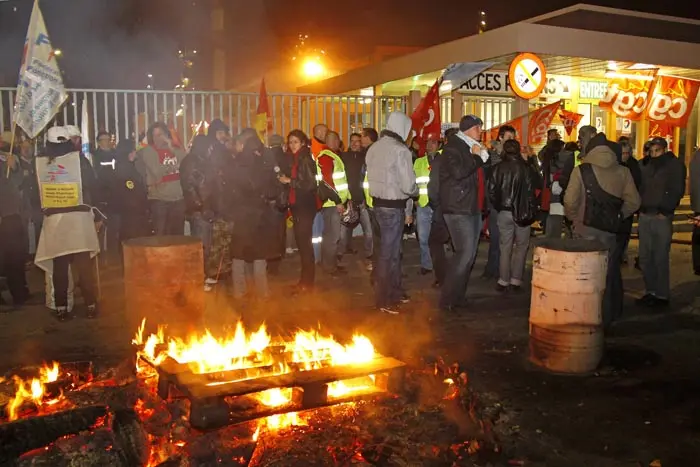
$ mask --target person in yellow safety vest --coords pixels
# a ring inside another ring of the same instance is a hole
[[[371,195],[370,194],[368,178],[366,171],[365,173],[363,183],[363,187],[366,203],[368,208],[372,209],[373,207],[373,199]]]
[[[326,149],[326,138],[328,131],[327,125],[320,123],[314,126],[310,146],[312,157],[316,162],[320,153],[320,152]],[[315,216],[312,228],[312,242],[314,250],[315,263],[319,264],[321,260],[321,249],[323,226],[323,218],[320,210]]]
[[[345,209],[344,204],[350,197],[344,164],[338,154],[340,150],[340,136],[335,132],[330,130],[326,136],[326,143],[327,147],[320,152],[317,158],[318,170],[317,178],[324,181],[337,192],[340,199],[340,204],[333,200],[326,200],[322,206],[323,226],[321,249],[321,262],[325,271],[334,277],[347,273],[338,263],[338,247],[340,238],[341,220],[341,215]]]
[[[419,240],[421,264],[420,275],[432,274],[433,266],[428,242],[429,238],[433,214],[433,210],[429,204],[428,189],[428,185],[432,163],[438,154],[439,142],[439,135],[429,135],[426,144],[426,155],[415,160],[414,166],[414,170],[419,193],[416,220],[417,235]]]

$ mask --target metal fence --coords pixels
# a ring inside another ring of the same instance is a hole
[[[116,139],[142,137],[149,125],[156,121],[166,122],[174,128],[183,142],[188,142],[200,121],[210,121],[218,117],[229,125],[233,133],[253,125],[259,102],[259,95],[252,93],[241,93],[194,91],[189,92],[163,91],[73,89],[68,90],[69,98],[50,125],[80,125],[83,104],[88,107],[90,133],[93,140],[97,132],[104,130],[113,133]],[[271,117],[272,133],[283,135],[294,129],[301,129],[308,134],[315,124],[324,123],[339,133],[342,140],[347,142],[350,134],[365,127],[384,128],[388,114],[393,111],[406,112],[406,99],[401,97],[292,94],[270,94],[268,98]],[[13,118],[13,108],[16,92],[15,88],[0,88],[0,130],[11,130]]]
[[[493,98],[489,97],[467,96],[462,96],[462,108],[459,115],[473,114],[479,116],[484,122],[484,129],[489,129],[500,125],[512,119],[512,113],[514,98],[502,97]],[[442,122],[451,122],[453,119],[453,103],[454,99],[451,97],[442,97],[440,104]]]

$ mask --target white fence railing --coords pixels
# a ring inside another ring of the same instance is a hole
[[[137,137],[144,134],[149,125],[156,121],[165,121],[176,130],[184,142],[189,140],[196,125],[203,120],[208,121],[219,118],[229,125],[234,133],[253,125],[259,101],[259,95],[251,93],[241,93],[194,91],[189,92],[167,91],[68,89],[69,98],[51,125],[79,125],[83,102],[87,105],[92,138],[101,130],[112,132],[117,139]],[[324,123],[338,132],[346,143],[350,134],[366,127],[383,128],[388,114],[393,111],[406,111],[406,99],[402,97],[290,94],[269,94],[269,103],[273,133],[284,135],[294,129],[301,129],[307,133],[318,123]],[[10,130],[13,119],[13,106],[16,90],[12,88],[0,88],[0,130]]]

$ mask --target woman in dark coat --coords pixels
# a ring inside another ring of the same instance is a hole
[[[228,219],[233,222],[232,237],[230,252],[232,259],[234,290],[234,297],[241,298],[247,293],[245,270],[245,263],[252,263],[257,296],[262,299],[268,297],[267,270],[267,260],[278,256],[277,225],[278,214],[275,210],[275,201],[282,186],[278,181],[274,170],[266,164],[263,156],[265,148],[254,129],[245,129],[238,137],[236,143],[239,152],[235,158],[224,170],[224,176],[227,189],[225,194]]]
[[[289,199],[293,219],[295,239],[298,247],[301,259],[301,275],[298,287],[298,292],[305,292],[313,287],[315,276],[315,265],[312,241],[312,227],[315,216],[320,208],[320,202],[316,195],[317,184],[316,179],[317,168],[310,151],[308,137],[300,130],[293,130],[288,136],[288,149],[292,162],[291,173],[289,177],[285,176],[279,178],[280,182],[290,185],[290,194]]]

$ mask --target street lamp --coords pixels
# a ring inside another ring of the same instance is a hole
[[[324,67],[317,58],[309,58],[304,61],[302,67],[302,71],[305,76],[309,78],[315,78],[321,75],[324,71]]]

